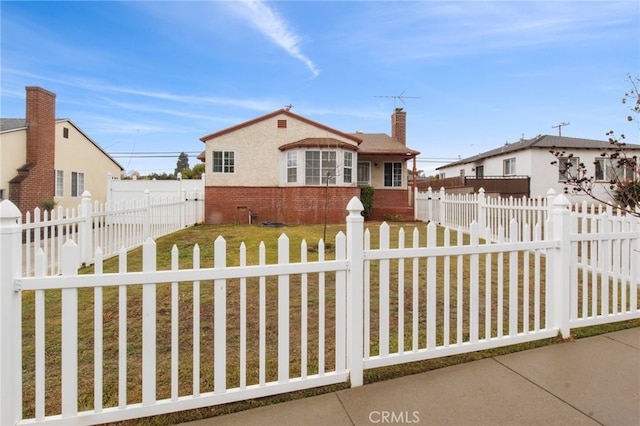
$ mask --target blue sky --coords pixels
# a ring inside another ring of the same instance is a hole
[[[107,151],[114,154],[127,171],[174,172],[178,152],[189,152],[192,167],[197,161],[194,154],[205,149],[200,137],[293,104],[293,112],[344,132],[391,133],[390,116],[395,106],[407,110],[407,145],[421,152],[417,167],[431,175],[437,166],[537,134],[557,134],[556,124],[570,122],[561,130],[564,136],[604,139],[608,130],[639,136],[626,122],[627,109],[619,102],[629,86],[626,75],[640,75],[640,3],[636,1],[483,1],[318,1],[179,1],[90,1],[1,1],[1,117],[24,118],[25,86],[40,86],[57,94],[57,118],[69,118]],[[142,158],[147,152],[168,152],[169,158]]]

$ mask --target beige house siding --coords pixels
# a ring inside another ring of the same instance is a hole
[[[114,176],[120,176],[121,168],[69,120],[56,121],[56,141],[55,164],[56,170],[62,170],[64,174],[64,196],[54,198],[58,206],[65,208],[76,208],[80,202],[81,197],[72,197],[72,172],[84,173],[84,189],[90,192],[92,201],[107,202],[107,176],[109,172]],[[68,129],[68,138],[64,137],[65,128]]]
[[[354,141],[323,129],[298,120],[286,114],[280,114],[264,120],[219,136],[206,141],[206,186],[262,186],[269,187],[286,185],[286,152],[279,151],[279,146],[306,138],[320,138],[329,137],[357,146]],[[213,173],[212,151],[233,151],[235,156],[235,173]],[[287,128],[278,128],[278,120],[286,120]],[[357,156],[354,151],[354,174],[357,161]],[[265,167],[265,164],[277,164],[279,167]],[[294,148],[301,152],[312,148]],[[333,148],[322,148],[326,150],[337,150]],[[304,157],[300,156],[298,161],[302,161]],[[298,183],[304,186],[304,181]],[[339,153],[344,151],[338,148]]]
[[[14,131],[10,131],[0,134],[0,187],[3,191],[3,197],[8,199],[9,195],[9,181],[16,176],[18,168],[24,165],[26,157],[26,130],[18,130]]]

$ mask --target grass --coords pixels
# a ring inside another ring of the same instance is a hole
[[[241,242],[246,246],[247,264],[258,264],[258,247],[264,242],[267,263],[276,263],[278,238],[285,232],[290,242],[291,262],[298,262],[302,256],[300,246],[303,238],[311,248],[323,237],[323,225],[274,228],[245,225],[199,225],[157,240],[157,269],[170,269],[172,246],[178,247],[180,268],[192,268],[193,246],[199,244],[201,267],[213,266],[215,240],[219,235],[227,241],[227,266],[238,266]],[[60,331],[61,291],[47,291],[46,296],[46,415],[57,414],[60,408]],[[79,290],[79,407],[81,411],[93,408],[93,315],[94,289]],[[118,405],[117,361],[118,357],[118,288],[106,287],[103,292],[104,308],[103,371],[104,383],[103,406]],[[142,344],[141,327],[141,286],[129,286],[127,290],[127,402],[139,402],[141,397]],[[199,419],[347,388],[347,383],[314,389],[125,422],[129,424],[171,424]],[[495,349],[365,371],[365,384],[496,355],[560,342],[558,338]],[[170,397],[170,330],[171,284],[159,283],[157,289],[157,399]],[[191,394],[193,285],[187,282],[179,287],[180,334],[179,395]],[[201,283],[200,303],[201,331],[201,392],[213,391],[213,292],[211,283]],[[24,417],[34,416],[34,297],[32,291],[23,294],[23,327]],[[239,386],[239,309],[238,283],[230,279],[227,284],[227,387]],[[404,309],[406,326],[404,336],[398,336],[398,288],[397,261],[392,261],[390,284],[391,323],[390,350],[395,350],[402,338],[406,349],[411,343],[411,261],[405,261]],[[257,331],[258,280],[247,280],[247,373],[247,385],[258,381]],[[265,372],[267,381],[277,379],[277,277],[267,279],[267,367]],[[319,297],[317,276],[308,276],[308,374],[316,374],[321,367],[317,355],[319,327],[318,312]],[[301,309],[300,277],[291,276],[291,311],[291,375],[299,374],[301,362],[300,349]],[[332,290],[332,278],[327,277],[325,338],[327,345],[324,355],[328,371],[335,359],[331,344],[334,334],[335,295]],[[377,354],[379,288],[375,284],[380,262],[371,262],[371,355]],[[455,285],[468,283],[468,259],[461,259],[462,276],[458,276],[458,259],[452,259],[450,272],[452,304],[448,307],[452,319],[459,309]],[[572,334],[581,337],[640,325],[640,320],[574,330]],[[418,227],[423,243],[427,225],[420,223],[390,223],[391,247],[397,247],[398,229],[402,226],[409,237],[414,227]],[[479,262],[482,271],[489,267],[495,279],[497,264],[502,263],[508,278],[509,262],[495,255],[490,261],[483,256]],[[128,271],[142,271],[142,249],[127,254]],[[379,223],[366,223],[371,232],[371,246],[377,248]],[[330,247],[336,234],[344,229],[344,225],[330,225],[327,232]],[[104,273],[118,272],[118,258],[105,261]],[[439,302],[437,316],[438,330],[444,329],[445,307]],[[442,297],[443,261],[438,259],[438,297]],[[419,340],[422,348],[426,339],[425,319],[421,316]],[[483,278],[480,283],[481,295],[479,303],[481,315],[485,305],[483,297],[486,285]],[[426,291],[421,287],[419,297],[422,313],[426,302]],[[317,250],[307,250],[308,261],[318,260]],[[524,254],[517,259],[519,274],[523,274]],[[457,337],[456,323],[452,321],[450,332],[452,340]],[[468,286],[464,286],[461,303],[468,301]],[[420,264],[420,282],[425,282],[425,266]],[[468,335],[468,313],[465,317],[463,333]],[[91,274],[94,268],[84,268],[80,273]],[[444,240],[443,230],[439,229],[438,240]],[[531,257],[528,267],[532,273],[534,265]],[[524,293],[520,288],[518,298],[523,301]],[[494,300],[492,310],[496,313],[498,308]],[[518,327],[521,331],[525,325],[520,321]],[[503,315],[508,319],[508,306]],[[499,289],[492,287],[494,296]],[[334,255],[328,251],[327,259]],[[491,331],[497,333],[495,324]]]

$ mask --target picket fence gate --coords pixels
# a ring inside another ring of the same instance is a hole
[[[299,262],[292,262],[288,238],[283,234],[278,241],[277,263],[267,264],[264,244],[260,244],[257,264],[247,265],[247,249],[242,243],[237,266],[228,266],[226,241],[219,236],[214,242],[213,267],[201,267],[199,246],[193,248],[191,266],[180,270],[178,249],[173,247],[170,270],[156,270],[156,244],[150,237],[144,243],[142,272],[127,271],[127,250],[119,252],[119,273],[103,273],[102,251],[97,249],[93,274],[78,275],[78,245],[69,239],[61,251],[61,276],[45,276],[46,260],[42,250],[37,254],[35,277],[22,275],[20,211],[9,201],[0,202],[0,345],[0,424],[95,424],[163,414],[349,381],[352,386],[362,386],[366,369],[492,348],[562,335],[568,338],[573,327],[640,318],[637,268],[640,238],[637,221],[610,219],[605,212],[598,225],[580,226],[564,195],[556,196],[550,218],[517,240],[504,238],[519,233],[520,225],[512,219],[509,230],[499,227],[496,244],[483,239],[480,224],[472,222],[468,236],[459,230],[445,229],[440,240],[437,224],[417,225],[408,242],[403,228],[392,239],[388,223],[380,226],[377,247],[372,247],[372,233],[364,227],[361,202],[355,197],[347,206],[346,233],[337,233],[332,260],[320,240],[316,261],[307,260],[307,242],[301,242]],[[80,323],[79,312],[92,308],[93,326]],[[59,353],[46,344],[55,336],[60,338]],[[128,393],[132,382],[141,381],[141,390]],[[106,319],[116,316],[118,325],[105,326]],[[59,357],[59,369],[46,360]],[[78,379],[81,374],[91,376],[89,383]],[[34,334],[23,337],[23,325]],[[22,351],[32,341],[33,353]],[[170,330],[167,335],[158,332],[158,327]],[[425,245],[419,240],[426,230]]]

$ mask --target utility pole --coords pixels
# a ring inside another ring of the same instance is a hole
[[[566,122],[562,122],[555,126],[552,126],[552,128],[558,128],[559,135],[560,137],[562,136],[561,131],[562,127],[565,126],[570,125],[570,122],[564,123]]]

